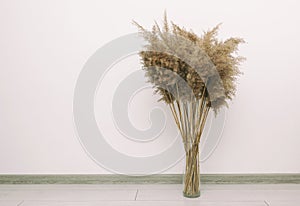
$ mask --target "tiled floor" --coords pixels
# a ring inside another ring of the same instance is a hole
[[[202,185],[201,197],[194,199],[187,199],[182,196],[182,185],[0,185],[0,206],[194,206],[198,205],[203,206],[300,206],[300,185],[292,184],[285,184],[283,185]]]

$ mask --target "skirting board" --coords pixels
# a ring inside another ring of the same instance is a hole
[[[0,175],[0,184],[181,184],[183,179],[182,175],[178,174],[166,174],[143,176],[135,176],[117,175],[113,174],[111,175]],[[300,184],[300,174],[201,174],[201,183],[204,184]]]

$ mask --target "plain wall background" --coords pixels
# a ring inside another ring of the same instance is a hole
[[[299,123],[300,111],[299,50],[300,46],[299,3],[295,0],[278,1],[270,0],[262,1],[258,0],[244,1],[233,0],[221,1],[214,0],[208,1],[161,1],[157,0],[145,1],[136,0],[122,1],[111,0],[105,1],[88,0],[84,1],[58,0],[50,1],[28,0],[27,1],[1,0],[0,7],[0,174],[74,174],[81,173],[88,174],[109,173],[92,161],[84,151],[77,139],[72,117],[72,99],[77,77],[88,58],[104,44],[118,37],[129,33],[136,32],[136,28],[131,24],[132,18],[149,29],[154,20],[161,21],[164,9],[167,9],[169,19],[198,33],[223,22],[219,37],[242,36],[248,43],[240,47],[240,54],[248,58],[242,67],[243,75],[239,80],[238,92],[227,113],[227,120],[221,141],[214,153],[202,166],[202,173],[300,173],[300,130]],[[183,164],[180,163],[165,173],[181,173]]]

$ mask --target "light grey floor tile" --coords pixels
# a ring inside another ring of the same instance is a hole
[[[95,206],[151,206],[194,206],[198,205],[205,206],[251,206],[268,206],[263,202],[266,200],[270,206],[300,206],[300,185],[293,184],[263,185],[201,185],[201,197],[194,199],[187,199],[182,196],[182,184],[164,185],[111,185],[0,185],[0,206],[17,206],[20,200],[25,200],[20,206]]]
[[[0,201],[1,199],[1,198],[5,197],[5,195],[6,197],[9,192],[7,190],[3,190],[1,191],[0,189]]]
[[[90,202],[69,202],[47,201],[49,202],[41,201],[26,201],[21,205],[24,206],[199,206],[201,203],[201,206],[265,206],[267,205],[262,202],[208,202],[200,201],[202,202],[196,201],[112,201]]]
[[[205,184],[201,185],[201,188],[207,190],[300,190],[300,184]]]
[[[300,201],[300,190],[204,190],[204,188],[201,192],[201,197],[196,199],[202,200],[215,201],[215,200],[222,201],[233,201],[231,200],[240,201],[253,201],[276,200],[296,200]],[[181,200],[186,199],[182,195],[182,190],[139,190],[137,200]]]
[[[16,206],[21,205],[19,204],[23,201],[9,201],[3,200],[5,201],[1,200],[0,201],[0,206]]]
[[[120,190],[127,189],[136,189],[138,185],[134,185],[120,184],[122,185],[116,184],[112,184],[108,185],[104,184],[97,185],[91,184],[37,184],[29,185],[31,184],[15,185],[1,185],[0,183],[0,193],[1,191],[14,190],[29,190],[34,189],[32,190],[40,189],[44,190],[53,189],[57,190],[74,189],[105,189],[103,190],[112,189],[122,189]]]
[[[136,195],[136,190],[107,190],[101,189],[103,190],[80,189],[61,189],[57,190],[53,189],[44,189],[40,190],[36,189],[32,189],[28,190],[9,190],[7,194],[1,197],[0,200],[53,200],[76,201],[82,201],[105,200],[134,200]]]
[[[298,206],[300,205],[300,201],[295,200],[297,201],[267,201],[269,200],[266,201],[269,206]]]

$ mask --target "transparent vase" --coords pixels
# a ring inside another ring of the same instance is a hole
[[[198,144],[194,144],[186,151],[185,168],[183,176],[183,193],[184,197],[191,198],[196,198],[200,196],[200,167],[199,150],[199,146]]]

